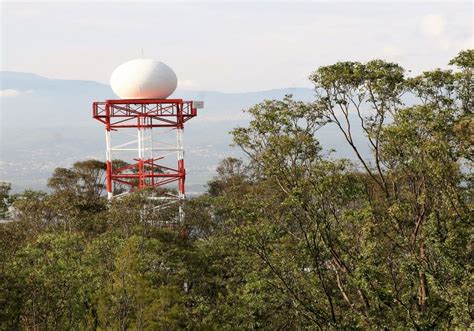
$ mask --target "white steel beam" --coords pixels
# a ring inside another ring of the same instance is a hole
[[[111,167],[112,164],[112,157],[111,138],[111,133],[110,131],[106,129],[105,134],[106,132],[106,159],[109,163]],[[113,181],[111,181],[112,188],[112,192],[107,191],[107,196],[109,200],[111,200],[113,196]]]

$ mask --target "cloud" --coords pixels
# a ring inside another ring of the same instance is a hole
[[[10,11],[9,14],[14,16],[20,19],[32,19],[41,16],[41,12],[39,8],[33,8],[29,7],[23,8],[19,7],[21,8],[16,8]]]
[[[421,29],[423,34],[428,37],[437,37],[441,36],[444,32],[446,24],[446,21],[444,17],[440,15],[429,14],[422,17],[421,22]]]
[[[21,92],[17,90],[13,89],[3,89],[5,90],[0,90],[0,97],[15,97],[19,96]]]
[[[21,91],[13,89],[2,89],[4,90],[0,90],[0,98],[15,97],[17,97],[23,94],[28,94],[33,93],[33,90]]]
[[[459,31],[453,30],[455,26],[451,24],[446,28],[448,22],[443,15],[428,14],[422,17],[420,22],[421,32],[425,37],[430,38],[428,41],[436,50],[444,52],[453,51],[458,51],[464,49],[473,48],[473,41],[472,33],[467,37],[465,33],[459,34]],[[467,26],[465,26],[466,30],[464,31],[469,31]]]

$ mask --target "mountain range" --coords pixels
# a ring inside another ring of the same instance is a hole
[[[73,162],[91,158],[104,160],[105,148],[104,129],[97,121],[93,120],[91,106],[93,101],[117,98],[108,85],[92,81],[51,79],[30,73],[0,71],[0,131],[0,181],[11,182],[15,193],[27,189],[47,190],[46,183],[55,167],[70,167]],[[288,88],[244,93],[227,93],[212,91],[203,91],[177,90],[171,97],[193,100],[201,100],[205,102],[205,107],[199,111],[198,116],[186,124],[184,142],[186,150],[187,178],[187,190],[192,193],[204,192],[206,182],[214,176],[216,166],[220,160],[228,156],[242,157],[240,150],[230,147],[232,139],[228,132],[236,127],[248,125],[249,116],[241,111],[267,99],[280,99],[291,93],[296,100],[311,101],[314,95],[313,90],[308,88]],[[336,149],[338,157],[351,157],[351,152],[344,144],[334,127],[328,126],[319,131],[318,138],[326,149]]]

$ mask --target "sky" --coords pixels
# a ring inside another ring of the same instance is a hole
[[[311,87],[308,76],[320,66],[342,61],[366,61],[379,58],[399,63],[413,74],[445,66],[461,49],[473,48],[474,8],[473,2],[450,1],[446,2],[389,1],[367,2],[299,2],[294,1],[188,2],[72,2],[55,2],[46,3],[1,2],[1,70],[35,73],[50,78],[91,80],[107,83],[114,68],[125,61],[142,57],[158,59],[172,67],[177,74],[180,89],[241,92],[293,87]]]

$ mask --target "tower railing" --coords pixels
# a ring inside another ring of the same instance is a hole
[[[97,120],[113,128],[131,128],[136,127],[136,124],[130,122],[140,118],[148,118],[156,120],[147,122],[140,125],[147,128],[160,127],[175,127],[180,125],[197,115],[197,110],[193,105],[193,101],[184,101],[181,99],[123,99],[119,100],[107,100],[104,102],[93,102],[93,117]]]

